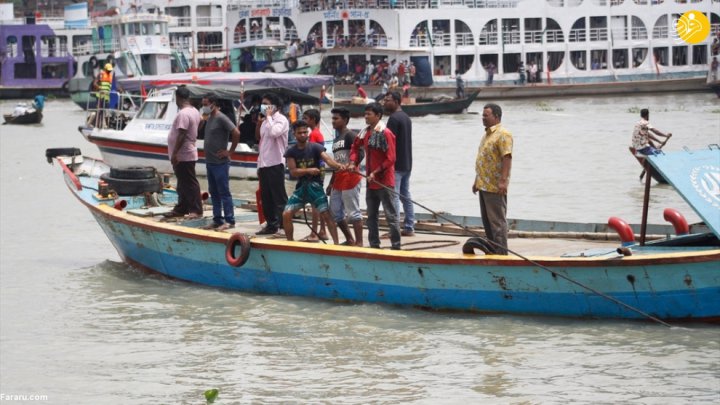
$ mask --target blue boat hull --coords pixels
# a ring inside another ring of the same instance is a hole
[[[214,287],[264,294],[301,296],[348,302],[370,302],[442,310],[587,318],[642,319],[641,315],[517,258],[507,258],[444,254],[414,254],[410,252],[370,251],[369,249],[313,245],[273,240],[253,241],[248,261],[241,267],[231,267],[224,258],[229,234],[210,235],[201,231],[180,232],[168,226],[134,218],[108,207],[89,206],[97,221],[126,262],[177,279]],[[697,256],[668,257],[660,264],[653,258],[620,260],[564,259],[558,258],[539,261],[555,271],[660,319],[710,321],[717,320],[720,313],[720,253],[716,250]]]

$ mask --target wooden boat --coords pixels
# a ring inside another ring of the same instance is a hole
[[[413,103],[403,103],[401,107],[409,116],[414,117],[429,115],[452,114],[459,114],[466,110],[476,98],[479,92],[476,91],[471,93],[467,97],[460,99],[441,99],[438,101],[433,101],[433,99],[418,99]],[[348,109],[352,117],[360,117],[364,116],[364,111],[367,103],[358,103],[351,101],[344,100],[334,102],[335,107],[342,107]]]
[[[11,114],[3,114],[5,124],[15,124],[19,125],[34,124],[39,124],[42,120],[43,116],[41,110],[32,110],[20,115],[15,116]]]
[[[642,167],[643,171],[641,175],[641,179],[647,172],[653,179],[659,183],[664,184],[668,183],[667,179],[659,172],[651,166],[646,166],[644,157],[638,155],[635,148],[630,145],[629,151]]]
[[[161,214],[170,210],[177,197],[173,189],[165,187],[159,194],[154,169],[135,168],[127,180],[120,175],[125,169],[111,168],[101,161],[82,156],[77,149],[47,150],[47,159],[56,161],[62,169],[64,180],[75,197],[89,209],[124,261],[131,265],[177,279],[213,287],[263,294],[302,296],[345,302],[369,302],[439,310],[605,319],[652,319],[662,323],[680,321],[720,322],[720,216],[716,205],[696,209],[712,232],[682,235],[688,229],[675,212],[671,218],[678,233],[643,245],[632,242],[632,230],[615,217],[608,222],[623,238],[622,248],[616,242],[553,238],[541,241],[525,238],[511,239],[511,256],[464,254],[457,242],[466,239],[443,234],[439,242],[436,235],[417,235],[399,251],[292,241],[264,236],[247,236],[258,229],[255,213],[236,208],[237,228],[224,231],[203,230],[212,217],[165,222]],[[689,168],[704,180],[720,182],[720,169],[706,167],[720,158],[720,150],[709,154],[693,155]],[[134,195],[117,195],[98,181],[114,178],[119,189],[138,181],[138,171],[148,170],[148,177]],[[546,248],[529,257],[518,254],[517,250],[540,246],[542,241]],[[556,223],[558,232],[564,227]]]

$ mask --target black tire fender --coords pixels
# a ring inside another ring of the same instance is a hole
[[[492,254],[492,248],[488,242],[481,238],[474,237],[468,239],[465,243],[462,248],[462,252],[465,254],[475,254],[475,249],[479,249],[486,254]]]
[[[119,195],[124,196],[138,195],[149,192],[162,192],[162,181],[158,176],[147,179],[121,179],[110,176],[110,173],[103,173],[100,178],[104,181],[108,183],[108,187],[113,190]]]
[[[110,177],[118,179],[149,179],[153,178],[157,176],[157,170],[153,167],[147,167],[131,166],[129,167],[114,167],[110,169]]]
[[[80,148],[47,148],[46,151],[46,156],[48,163],[52,163],[52,159],[59,156],[79,156],[82,154]]]
[[[63,93],[68,94],[69,94],[69,81],[65,81],[62,85],[62,89]]]
[[[274,73],[275,71],[275,69],[271,66],[267,66],[262,69],[262,72],[269,73]]]
[[[298,65],[298,63],[297,58],[293,57],[288,57],[284,62],[285,68],[289,71],[293,71],[297,69]]]
[[[250,251],[250,242],[248,237],[241,233],[234,233],[229,239],[226,245],[226,250],[225,252],[226,260],[231,266],[240,267],[246,263],[249,257]],[[241,247],[241,251],[239,255],[235,257],[235,249],[238,245]]]

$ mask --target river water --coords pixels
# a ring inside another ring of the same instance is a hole
[[[700,324],[669,328],[650,323],[442,314],[374,305],[345,305],[299,298],[263,296],[215,290],[150,276],[125,265],[90,215],[67,191],[57,168],[44,163],[45,148],[79,146],[86,154],[98,156],[98,151],[76,132],[85,115],[68,100],[48,101],[42,125],[0,128],[0,395],[37,395],[51,404],[201,404],[203,390],[219,388],[219,404],[270,403],[379,403],[464,404],[468,401],[499,404],[598,403],[683,404],[720,403],[720,328]],[[696,148],[720,142],[720,102],[710,94],[502,101],[504,123],[516,136],[509,203],[509,217],[604,223],[610,215],[639,223],[643,190],[638,178],[641,169],[626,149],[640,108],[650,107],[652,124],[675,135],[664,149]],[[474,158],[482,131],[480,115],[414,118],[415,162],[411,186],[414,199],[437,211],[478,216],[478,204],[470,189],[474,173]],[[649,222],[661,224],[664,207],[678,207],[692,223],[699,219],[669,186],[653,186]],[[233,187],[247,198],[254,187],[252,182],[238,182]],[[14,104],[2,100],[0,112],[9,113]],[[469,112],[481,112],[482,103],[476,102]]]

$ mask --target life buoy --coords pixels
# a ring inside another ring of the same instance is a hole
[[[298,66],[298,62],[296,58],[295,57],[291,57],[287,59],[286,59],[284,63],[285,66],[288,71],[294,71]]]
[[[633,230],[628,223],[621,219],[617,217],[610,217],[608,220],[608,225],[617,232],[620,237],[622,242],[622,246],[626,246],[631,245],[635,243],[634,234]]]
[[[475,254],[475,250],[476,248],[480,250],[486,254],[492,254],[493,249],[488,242],[481,238],[477,237],[473,237],[468,239],[463,246],[462,250],[464,254]]]
[[[225,256],[226,256],[226,260],[231,266],[240,267],[246,263],[249,257],[250,251],[250,242],[246,235],[239,233],[234,233],[227,242]],[[240,245],[241,251],[239,255],[235,257],[235,249],[237,245]]]
[[[687,221],[681,213],[675,209],[671,208],[666,208],[663,213],[664,219],[672,224],[674,228],[675,232],[677,236],[685,235],[689,234],[689,226]]]
[[[92,56],[89,60],[90,67],[91,65],[93,69],[94,69],[98,67],[98,61],[96,57],[94,56]]]

